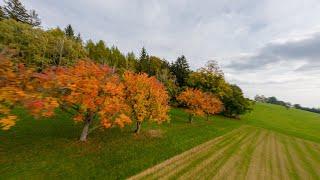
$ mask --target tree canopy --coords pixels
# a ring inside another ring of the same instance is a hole
[[[168,116],[167,114],[169,110],[168,101],[168,96],[164,86],[154,77],[150,77],[146,74],[137,74],[130,72],[124,72],[124,85],[125,87],[127,104],[129,105],[132,119],[136,121],[137,127],[135,131],[136,133],[140,132],[142,122],[148,120],[152,120],[160,123],[164,121],[168,121]]]
[[[28,11],[22,3],[18,0],[7,0],[9,1],[4,1],[5,3],[4,7],[0,9],[3,9],[3,16],[4,18],[13,19],[19,22],[26,23],[33,26],[39,26],[41,25],[41,21],[38,15],[35,10],[30,10],[28,13]]]
[[[252,109],[252,103],[249,99],[245,98],[241,89],[236,85],[231,85],[231,92],[225,96],[224,96],[222,100],[224,104],[224,109],[223,114],[229,117],[238,118],[240,118],[240,115],[244,114],[251,111]]]
[[[108,44],[102,40],[96,42],[89,40],[83,43],[80,33],[76,32],[70,24],[64,29],[54,28],[45,30],[39,27],[41,22],[35,10],[28,11],[19,0],[8,0],[0,10],[0,54],[9,57],[1,64],[0,114],[1,118],[0,123],[3,129],[9,129],[18,119],[10,113],[10,106],[21,105],[27,108],[34,116],[50,116],[54,114],[54,109],[58,107],[66,111],[73,112],[74,121],[85,123],[81,139],[85,140],[91,126],[110,128],[114,126],[122,127],[134,120],[137,124],[136,133],[140,131],[142,122],[149,120],[160,122],[168,120],[169,100],[171,105],[181,105],[187,108],[191,118],[196,115],[211,115],[219,113],[231,117],[236,117],[249,111],[251,103],[249,99],[245,98],[240,88],[227,82],[222,71],[216,61],[209,61],[206,66],[195,71],[191,70],[186,58],[183,54],[170,64],[167,60],[147,53],[146,48],[142,48],[138,58],[133,52],[123,53],[116,45]]]

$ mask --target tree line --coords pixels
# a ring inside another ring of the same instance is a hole
[[[287,109],[292,108],[294,108],[307,111],[316,113],[320,113],[320,108],[314,108],[304,107],[299,104],[292,104],[292,103],[279,100],[275,97],[274,96],[270,97],[266,97],[263,95],[256,95],[254,99],[255,99],[256,102],[268,103],[283,106],[287,108]]]
[[[83,42],[80,33],[76,33],[71,24],[63,29],[58,27],[47,30],[40,28],[40,18],[38,25],[30,24],[30,19],[23,21],[17,17],[27,16],[25,7],[17,0],[5,1],[5,6],[1,8],[0,33],[0,50],[2,57],[0,82],[3,86],[0,90],[0,116],[4,118],[0,122],[3,129],[8,129],[15,124],[16,117],[9,112],[17,104],[25,106],[34,116],[50,116],[54,114],[54,109],[58,107],[72,113],[75,121],[80,121],[84,123],[83,140],[89,132],[89,126],[94,126],[109,128],[117,125],[121,127],[134,121],[136,122],[136,133],[140,131],[141,123],[146,120],[153,120],[160,122],[167,120],[168,105],[181,107],[185,108],[190,115],[190,123],[195,115],[206,116],[219,113],[228,117],[239,118],[243,114],[251,110],[251,101],[244,97],[242,90],[236,85],[231,84],[226,81],[223,72],[219,67],[216,61],[210,61],[203,67],[195,71],[191,70],[186,57],[182,55],[171,63],[165,59],[150,55],[143,46],[138,57],[132,52],[124,54],[115,46],[108,47],[105,42],[101,40],[97,42],[90,40]],[[100,123],[94,125],[96,121]]]

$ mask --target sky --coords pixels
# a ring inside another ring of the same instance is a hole
[[[216,60],[222,68],[228,81],[239,85],[243,90],[246,96],[252,98],[257,94],[262,94],[266,96],[275,96],[282,100],[311,107],[320,107],[320,0],[196,0],[79,0],[22,0],[28,9],[35,9],[41,17],[43,28],[64,27],[71,23],[75,30],[80,33],[84,39],[103,40],[110,46],[114,44],[124,52],[132,51],[138,54],[143,45],[150,54],[173,61],[182,54],[186,56],[193,70],[205,65],[208,60]]]

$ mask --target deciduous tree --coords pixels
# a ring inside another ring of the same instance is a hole
[[[84,124],[83,130],[80,139],[82,141],[86,141],[88,133],[90,132],[89,128],[93,123],[94,127],[91,130],[101,127],[108,128],[115,126],[123,127],[127,124],[131,123],[131,119],[127,116],[129,108],[125,102],[125,98],[124,86],[116,73],[114,73],[112,69],[105,65],[100,65],[90,61],[82,60],[70,67],[65,67],[51,68],[37,75],[37,77],[42,85],[46,93],[50,94],[58,99],[58,102],[61,108],[69,112],[73,112],[73,119]]]
[[[136,122],[136,128],[135,132],[138,133],[140,132],[142,122],[147,120],[151,120],[160,123],[168,120],[168,116],[167,114],[169,109],[168,102],[168,96],[163,84],[158,81],[155,77],[150,77],[146,74],[137,74],[130,72],[125,72],[123,76],[124,76],[124,83],[125,87],[127,104],[129,105],[132,119]]]
[[[199,116],[203,116],[205,113],[204,111],[205,95],[201,90],[188,88],[186,90],[182,92],[178,95],[177,100],[184,105],[187,109],[186,111],[189,113],[189,122],[192,123],[193,117],[197,115]]]
[[[13,60],[23,63],[27,66],[33,66],[37,67],[37,70],[42,70],[47,67],[51,65],[58,65],[62,66],[67,65],[71,65],[77,60],[86,57],[86,52],[81,43],[73,39],[65,38],[64,32],[58,28],[52,29],[45,31],[39,28],[34,28],[27,24],[18,22],[11,19],[0,21],[0,48],[2,52],[14,57]]]
[[[226,81],[223,73],[218,66],[216,61],[209,61],[206,65],[206,66],[199,69],[195,72],[190,73],[190,74],[188,78],[188,86],[193,88],[197,88],[202,90],[206,92],[210,92],[216,95],[220,98],[221,98],[227,94],[230,94],[231,90],[230,86]]]
[[[7,130],[14,126],[18,117],[11,113],[11,109],[15,107],[15,105],[21,105],[27,108],[35,117],[44,116],[48,117],[53,115],[53,111],[58,105],[57,100],[54,98],[41,93],[41,85],[34,80],[34,70],[29,68],[23,67],[25,66],[21,64],[17,65],[1,56],[0,57],[0,126],[2,130]]]
[[[209,119],[209,115],[213,115],[219,113],[223,110],[223,104],[218,97],[217,97],[212,94],[207,92],[208,93],[204,93],[204,101],[202,105],[203,111],[205,112],[207,120]]]
[[[231,85],[231,93],[223,97],[224,108],[224,112],[223,112],[225,116],[235,118],[240,118],[240,115],[250,111],[252,110],[252,103],[249,99],[245,98],[241,89],[236,85]]]

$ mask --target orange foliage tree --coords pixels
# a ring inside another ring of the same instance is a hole
[[[209,119],[209,115],[213,115],[219,113],[223,111],[223,103],[217,97],[212,94],[207,92],[208,93],[204,93],[204,100],[202,104],[202,108],[206,116],[207,122]]]
[[[131,118],[136,121],[136,127],[135,134],[140,132],[142,122],[146,120],[151,120],[160,123],[168,120],[168,112],[169,108],[168,103],[168,95],[163,84],[158,81],[155,77],[150,77],[146,74],[137,74],[130,72],[125,72],[123,76],[126,94],[126,101],[130,109]]]
[[[197,115],[199,116],[203,116],[205,113],[203,107],[204,102],[205,104],[205,97],[204,93],[201,90],[188,88],[186,90],[181,93],[177,96],[177,100],[185,106],[186,106],[187,110],[186,110],[189,114],[189,122],[192,123],[193,117]]]
[[[208,120],[209,115],[212,115],[221,112],[223,109],[223,104],[217,97],[210,93],[209,92],[205,93],[198,89],[194,89],[188,88],[187,89],[178,95],[177,100],[185,106],[187,107],[187,111],[189,114],[189,122],[191,123],[193,119],[193,117],[197,115],[200,116],[206,115]]]
[[[114,126],[124,127],[127,124],[131,124],[131,119],[127,116],[129,107],[125,102],[125,97],[124,86],[117,74],[112,69],[105,65],[100,65],[90,61],[82,60],[70,67],[53,67],[44,71],[36,76],[43,88],[43,92],[57,98],[60,106],[64,111],[72,112],[74,121],[83,122],[84,126],[80,138],[81,141],[86,141],[88,133],[90,132],[89,128],[91,124],[95,123],[95,127],[91,128],[91,130],[101,127],[106,128],[110,128]]]
[[[34,72],[32,68],[27,68],[21,64],[16,65],[11,61],[1,56],[0,57],[0,126],[2,130],[8,130],[15,125],[18,119],[15,115],[11,113],[11,109],[16,105],[20,105],[25,107],[36,117],[43,116],[48,117],[53,115],[54,110],[58,105],[57,101],[56,99],[41,93],[39,84],[34,80]]]

